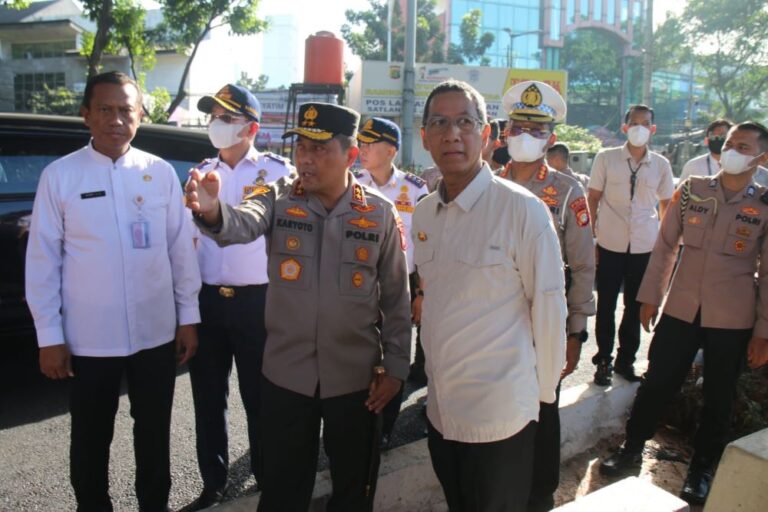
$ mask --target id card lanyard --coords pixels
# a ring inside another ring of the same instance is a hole
[[[637,169],[633,170],[629,159],[627,159],[627,164],[631,174],[630,177],[630,202],[634,197],[637,179],[637,174],[642,166],[642,162],[638,165]]]
[[[133,200],[138,209],[138,216],[137,220],[131,223],[131,233],[132,245],[134,249],[145,249],[150,247],[150,240],[149,235],[150,231],[149,226],[149,222],[144,218],[143,208],[145,201],[142,195],[137,195]]]

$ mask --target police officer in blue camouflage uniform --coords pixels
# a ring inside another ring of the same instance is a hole
[[[367,120],[360,129],[357,137],[360,149],[360,159],[363,169],[355,172],[355,177],[364,185],[377,190],[393,202],[404,226],[407,244],[406,254],[412,300],[421,293],[418,287],[418,279],[413,259],[413,247],[411,241],[411,232],[412,216],[417,202],[429,193],[426,181],[411,173],[402,171],[393,164],[401,143],[401,133],[399,127],[393,121],[383,118],[374,117]],[[381,445],[384,450],[389,447],[389,440],[401,406],[403,391],[402,387],[400,393],[384,408]],[[423,351],[420,346],[419,331],[417,326],[417,356],[411,370],[413,377],[424,376],[418,381],[425,382]]]
[[[266,333],[264,318],[265,299],[267,290],[267,258],[264,236],[248,244],[222,248],[208,237],[200,237],[197,243],[198,258],[203,283],[199,298],[202,322],[199,328],[199,356],[190,361],[190,372],[195,410],[198,464],[203,482],[203,492],[187,510],[198,510],[220,503],[226,495],[229,454],[227,435],[227,404],[229,393],[229,381],[233,360],[236,364],[240,392],[247,418],[251,469],[256,479],[260,479],[259,413],[260,401],[260,378]],[[210,114],[209,135],[212,144],[220,150],[218,156],[204,161],[195,168],[203,174],[216,169],[222,179],[221,199],[229,205],[236,206],[257,188],[291,174],[294,168],[284,159],[274,154],[258,152],[253,145],[259,129],[260,106],[256,98],[245,88],[229,83],[214,96],[204,96],[198,103],[198,110]]]

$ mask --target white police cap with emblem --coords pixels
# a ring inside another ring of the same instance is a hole
[[[541,122],[546,123],[550,122],[559,123],[564,121],[567,109],[564,99],[555,89],[545,83],[538,81],[525,81],[516,84],[505,93],[502,99],[502,107],[511,120]]]

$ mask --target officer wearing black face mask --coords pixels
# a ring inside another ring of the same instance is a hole
[[[719,164],[721,151],[728,131],[731,127],[732,123],[725,119],[717,119],[708,125],[705,138],[703,143],[708,147],[709,152],[689,160],[684,166],[680,176],[681,183],[691,176],[712,176],[718,173],[720,169]]]
[[[499,137],[499,141],[497,146],[492,153],[490,165],[492,170],[496,171],[504,168],[511,158],[506,144],[506,133],[507,119],[497,119],[498,123]]]

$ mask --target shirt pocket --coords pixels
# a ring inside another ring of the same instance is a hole
[[[419,242],[414,247],[414,262],[417,267],[421,269],[425,268],[431,264],[434,258],[434,251],[432,247],[422,242]]]
[[[687,222],[686,223],[683,228],[683,245],[688,247],[699,248],[703,246],[706,230],[703,226],[691,224]]]
[[[314,253],[316,244],[314,234],[306,232],[298,232],[291,230],[275,229],[269,240],[269,254],[268,263],[270,271],[270,286],[276,286],[300,290],[309,290],[313,277],[314,269]]]
[[[339,291],[342,296],[356,298],[369,298],[376,288],[377,278],[377,269],[380,247],[375,244],[361,242],[345,241],[342,245],[342,254],[339,278]]]
[[[638,185],[653,197],[655,197],[660,183],[661,178],[659,174],[651,172],[649,168],[645,167],[645,169],[642,169],[638,174]]]
[[[724,244],[723,251],[726,254],[741,257],[751,257],[755,252],[760,229],[760,224],[761,220],[757,217],[749,217],[747,218],[757,220],[758,224],[753,224],[737,219],[731,221]]]
[[[630,201],[630,178],[628,171],[622,172],[617,169],[612,171],[608,170],[606,177],[606,181],[604,193],[612,203],[623,205],[628,205]]]

